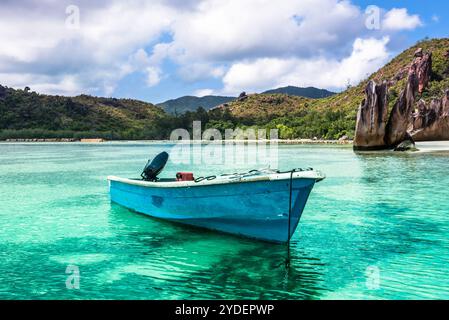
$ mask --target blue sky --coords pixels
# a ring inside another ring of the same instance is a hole
[[[395,8],[407,8],[410,13],[414,13],[419,15],[424,24],[424,26],[407,33],[407,38],[406,42],[413,43],[425,37],[436,38],[449,37],[449,2],[443,0],[425,1],[401,0],[389,1],[385,0],[379,1],[368,1],[364,0],[362,1],[354,1],[354,3],[364,8],[370,5],[375,4],[380,7],[389,10]]]
[[[237,95],[240,91],[257,92],[285,85],[312,86],[338,91],[344,89],[348,83],[355,84],[382,66],[397,54],[424,37],[448,37],[449,5],[446,1],[428,1],[292,0],[273,1],[265,0],[162,0],[94,1],[82,0],[10,1],[0,2],[0,84],[16,88],[30,87],[40,93],[67,95],[88,94],[138,99],[155,103],[185,95]],[[365,11],[374,6],[377,11]]]

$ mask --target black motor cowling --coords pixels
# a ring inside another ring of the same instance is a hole
[[[144,169],[141,175],[142,179],[146,181],[156,181],[157,179],[157,175],[162,171],[166,164],[168,160],[169,156],[167,152],[163,152],[159,154],[152,160],[153,161],[149,160]]]

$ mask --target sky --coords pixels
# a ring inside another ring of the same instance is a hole
[[[243,91],[254,92],[290,85],[305,87],[310,86],[341,92],[349,84],[354,85],[381,67],[399,53],[423,38],[449,37],[449,1],[436,1],[292,0],[128,0],[77,0],[0,0],[0,84],[15,88],[30,87],[33,92],[70,96],[81,94],[134,99],[157,103],[184,95],[204,96],[209,94],[234,96]]]

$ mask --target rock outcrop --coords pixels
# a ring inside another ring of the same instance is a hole
[[[243,101],[247,99],[248,98],[248,94],[247,96],[246,92],[243,92],[237,97],[237,101]]]
[[[414,59],[408,69],[408,75],[406,84],[388,117],[388,102],[387,98],[388,92],[387,85],[385,81],[378,86],[374,81],[370,81],[365,91],[366,95],[366,99],[362,102],[358,112],[354,145],[354,150],[386,149],[388,148],[393,149],[406,140],[411,140],[412,135],[409,131],[419,130],[413,128],[414,121],[413,115],[416,97],[424,91],[430,79],[432,68],[432,53],[423,53],[422,49],[416,50]],[[404,70],[400,70],[388,83],[393,84],[404,77]],[[430,115],[428,119],[423,116],[415,121],[418,127],[420,121],[426,124],[433,122],[429,120],[432,116]],[[424,112],[427,118],[427,111]]]
[[[433,99],[428,106],[424,100],[420,100],[416,111],[412,116],[412,123],[410,129],[411,136],[417,141],[442,140],[449,140],[449,90],[446,91],[441,99]]]
[[[418,85],[418,92],[421,94],[428,83],[430,79],[432,68],[432,53],[424,53],[420,47],[415,53],[415,58],[412,64],[411,68],[415,69]]]
[[[417,150],[415,144],[415,143],[412,138],[405,140],[398,145],[394,150],[395,151],[415,151]]]
[[[387,120],[387,94],[388,90],[386,82],[377,85],[374,81],[370,81],[365,90],[366,97],[362,102],[357,115],[356,131],[354,143],[354,149],[359,150],[368,150],[383,149],[385,145],[384,139]]]
[[[422,93],[430,78],[432,61],[431,53],[424,53],[419,48],[415,53],[415,58],[409,68],[407,82],[405,87],[396,103],[391,111],[386,130],[385,143],[387,147],[393,148],[409,137],[408,129],[412,119],[412,114],[414,110],[415,100],[417,93]]]

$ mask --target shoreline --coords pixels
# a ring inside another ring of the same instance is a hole
[[[117,142],[135,142],[164,143],[172,143],[175,141],[167,140],[115,140],[93,139],[85,139],[63,138],[50,138],[46,139],[38,138],[34,138],[30,139],[8,139],[0,141],[0,143],[94,143]],[[297,145],[352,145],[353,141],[351,140],[336,140],[314,139],[287,139],[265,140],[236,140],[238,139],[229,141],[230,142],[239,143],[257,143],[258,141],[270,143],[286,144]],[[200,141],[186,141],[186,143],[199,143],[203,144],[211,142],[206,140],[202,140]],[[222,140],[221,143],[228,141]]]
[[[0,144],[7,144],[22,143],[26,144],[53,143],[70,143],[89,144],[112,143],[137,143],[160,144],[172,144],[176,141],[166,140],[114,140],[92,139],[55,138],[43,139],[36,139],[11,139],[1,140]],[[345,146],[349,147],[353,145],[353,140],[336,140],[314,139],[277,139],[275,140],[260,140],[258,141],[263,143],[266,142],[267,144],[274,143],[280,145],[312,145]],[[418,151],[412,153],[420,154],[434,152],[449,152],[449,141],[419,141],[415,143]],[[219,143],[227,143],[231,142],[235,144],[240,143],[246,143],[257,144],[258,140],[241,140],[223,141],[216,142]],[[213,141],[186,141],[183,143],[202,144],[206,144],[213,143]],[[385,150],[381,151],[364,151],[370,153],[389,152],[393,150]]]

